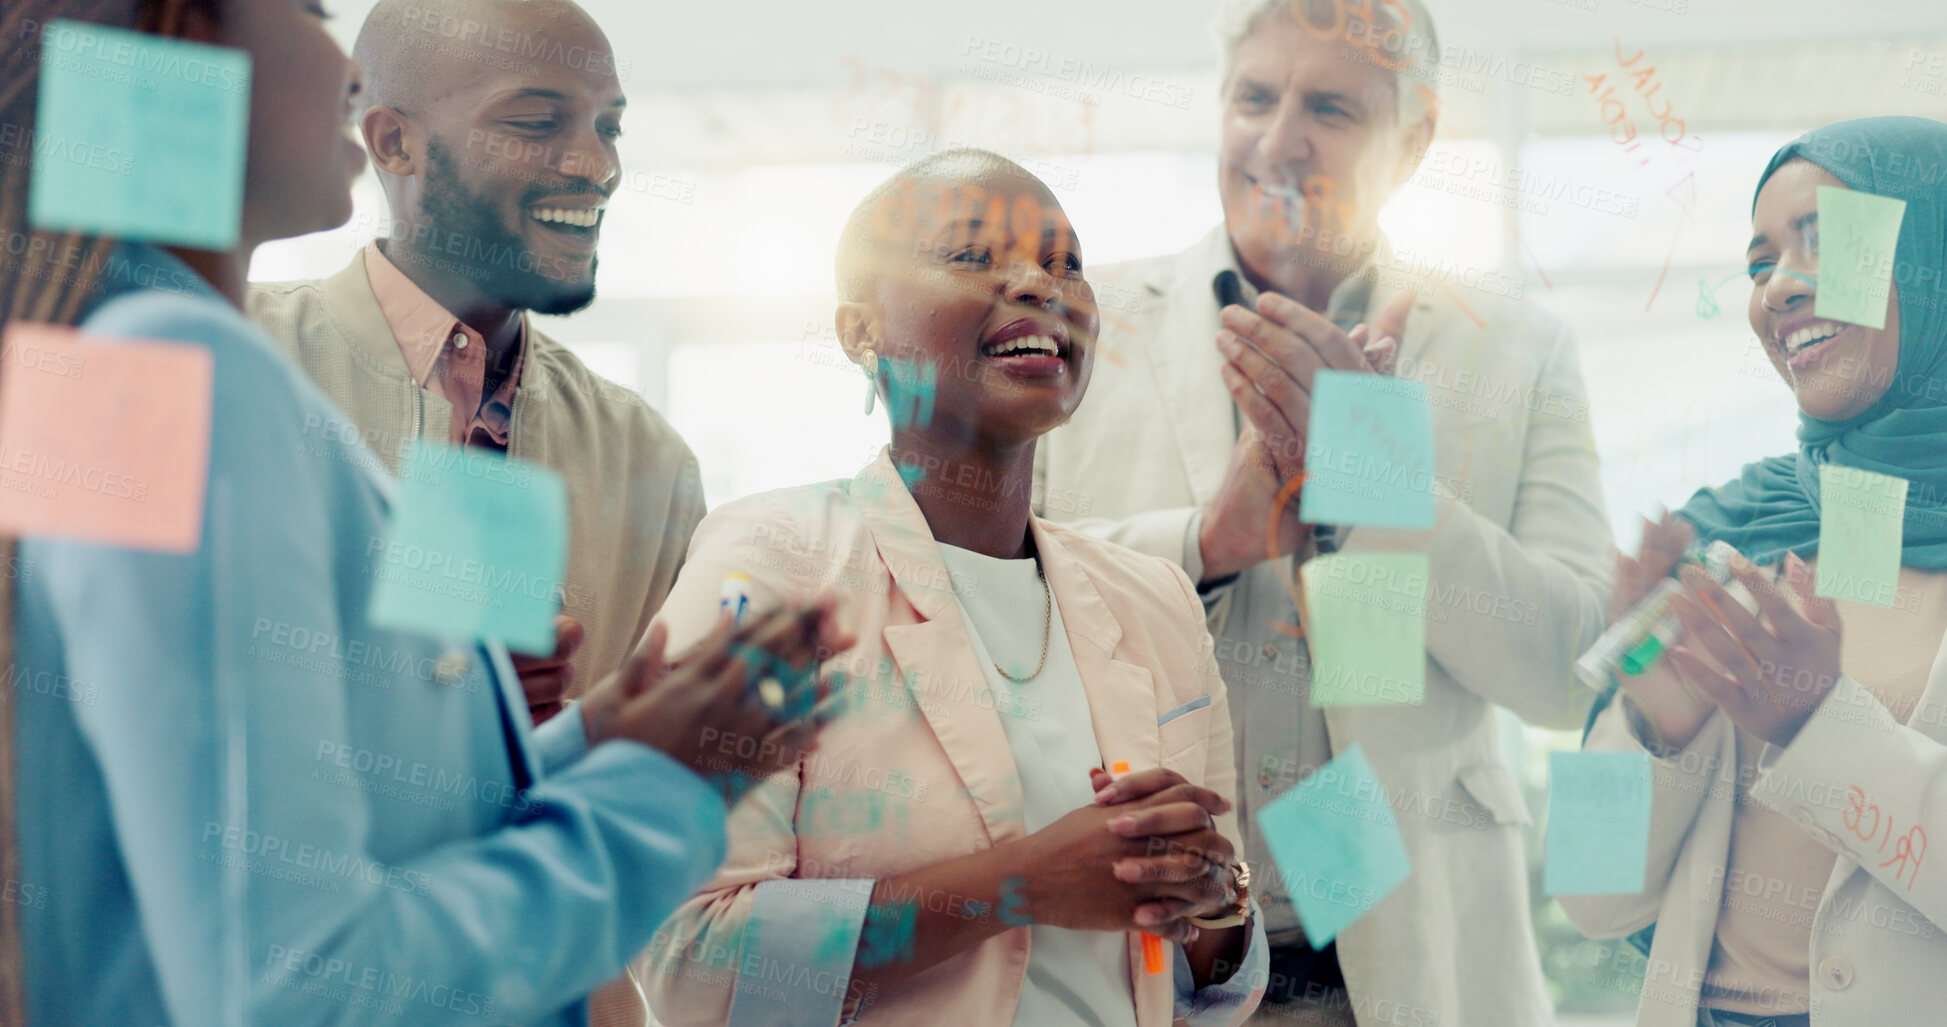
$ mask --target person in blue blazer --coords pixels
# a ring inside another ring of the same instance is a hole
[[[496,641],[433,638],[380,628],[366,614],[393,488],[342,415],[238,311],[253,246],[344,223],[362,156],[345,129],[359,74],[322,27],[323,10],[303,0],[128,0],[90,5],[28,0],[0,20],[39,28],[42,45],[116,46],[73,37],[137,26],[245,50],[254,63],[241,246],[229,252],[170,250],[138,242],[33,233],[42,267],[20,266],[0,294],[0,312],[63,311],[90,337],[172,341],[209,350],[214,364],[213,419],[200,545],[186,556],[68,540],[24,539],[15,611],[14,748],[20,877],[50,901],[20,910],[29,1019],[37,1025],[581,1024],[582,1000],[645,946],[662,919],[710,876],[725,854],[724,812],[753,778],[792,764],[815,732],[807,702],[791,702],[819,643],[831,645],[823,601],[718,630],[672,665],[652,632],[621,671],[536,732],[504,647]],[[25,234],[25,173],[0,173],[0,228]],[[34,89],[0,91],[0,120],[32,123]],[[94,24],[46,26],[85,7]]]

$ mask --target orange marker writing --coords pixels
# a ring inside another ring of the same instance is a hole
[[[1143,931],[1141,938],[1143,959],[1146,973],[1153,975],[1165,973],[1166,967],[1162,938]],[[1128,761],[1114,761],[1109,768],[1112,778],[1119,779],[1131,772]]]

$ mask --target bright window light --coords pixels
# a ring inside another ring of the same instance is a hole
[[[712,507],[759,492],[855,475],[890,438],[883,408],[868,416],[861,413],[867,380],[833,342],[814,342],[700,343],[675,346],[669,359],[670,401],[667,416],[695,452],[702,468],[707,503]]]

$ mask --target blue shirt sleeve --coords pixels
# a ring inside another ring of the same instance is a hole
[[[364,741],[401,710],[428,710],[403,692],[431,687],[403,672],[381,690],[348,682],[335,667],[264,658],[253,651],[253,623],[289,623],[337,637],[364,632],[362,607],[343,588],[336,570],[357,540],[344,538],[346,519],[366,528],[377,522],[350,485],[353,461],[306,458],[303,410],[318,398],[236,312],[212,300],[144,294],[114,301],[88,327],[105,335],[197,341],[214,350],[216,374],[209,484],[200,549],[184,556],[74,543],[29,544],[47,583],[48,623],[75,678],[99,683],[98,701],[76,713],[113,807],[107,812],[140,917],[139,929],[174,1023],[373,1023],[366,996],[401,1002],[404,1022],[427,1025],[532,1022],[566,1009],[621,970],[665,917],[707,879],[726,853],[723,801],[683,766],[644,745],[610,744],[562,766],[581,726],[577,715],[544,744],[562,770],[535,783],[518,813],[453,813],[433,841],[386,862],[374,858],[373,839],[411,837],[441,814],[359,789],[318,784],[314,750],[321,735]],[[496,713],[466,743],[476,753],[505,752]],[[491,691],[441,708],[479,714]]]
[[[1193,1027],[1220,1027],[1241,1022],[1261,999],[1268,980],[1268,944],[1261,920],[1254,907],[1243,963],[1228,980],[1197,990],[1182,946],[1173,962],[1175,990],[1174,1017],[1176,1022],[1189,1024]]]
[[[589,750],[585,727],[579,703],[570,703],[557,715],[535,728],[533,739],[545,774],[553,775],[584,756]]]
[[[755,886],[728,1024],[733,1027],[763,1024],[796,1027],[831,1027],[839,1023],[874,882],[869,879],[781,879],[761,882]]]

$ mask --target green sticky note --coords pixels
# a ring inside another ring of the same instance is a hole
[[[1410,873],[1410,860],[1385,788],[1378,780],[1360,745],[1355,744],[1260,810],[1256,819],[1282,880],[1282,889],[1296,905],[1304,932],[1314,948],[1321,948],[1400,885]]]
[[[1425,600],[1428,582],[1428,557],[1422,553],[1357,552],[1318,556],[1301,567],[1305,635],[1311,658],[1310,690],[1313,707],[1391,704],[1418,705],[1423,701],[1425,672]]]
[[[29,220],[34,228],[99,234],[214,250],[231,250],[239,243],[251,83],[251,59],[244,51],[68,20],[51,21],[41,36],[41,74],[29,196]]]
[[[1647,752],[1550,752],[1550,780],[1544,858],[1544,892],[1549,895],[1578,894],[1637,894],[1645,888],[1651,805],[1651,767]]]
[[[1903,531],[1908,483],[1905,479],[1827,463],[1820,467],[1820,529],[1814,594],[1890,608],[1894,605],[1903,550]]]
[[[558,610],[568,547],[568,499],[561,475],[545,467],[480,448],[463,448],[421,440],[408,445],[401,458],[399,492],[384,539],[370,543],[370,570],[375,579],[369,610],[372,622],[381,626],[444,636],[499,637],[513,650],[528,653],[551,653],[555,644],[553,618]]]
[[[1426,383],[1373,374],[1325,370],[1316,373],[1309,418],[1305,484],[1301,490],[1300,517],[1309,524],[1368,525],[1425,530],[1434,525],[1432,480],[1435,468],[1429,395]]]
[[[1898,236],[1907,202],[1843,188],[1820,186],[1817,190],[1819,275],[1814,311],[1817,316],[1882,329],[1884,324]]]

